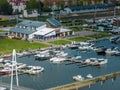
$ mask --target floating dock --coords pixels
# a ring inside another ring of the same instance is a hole
[[[99,76],[91,79],[87,79],[79,82],[75,82],[68,84],[60,86],[54,87],[46,90],[72,90],[81,88],[85,87],[89,86],[88,87],[92,85],[98,83],[96,82],[101,82],[101,84],[105,82],[106,80],[110,79],[115,80],[117,76],[118,78],[120,76],[120,72],[114,72],[116,73],[112,73],[105,75]]]

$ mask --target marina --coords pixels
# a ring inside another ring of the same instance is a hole
[[[35,67],[39,66],[44,67],[44,71],[36,74],[30,74],[27,72],[23,72],[26,70],[24,69],[20,69],[22,73],[18,74],[19,82],[20,86],[26,87],[30,88],[34,90],[41,90],[48,89],[54,87],[59,86],[70,83],[74,83],[75,82],[72,77],[77,75],[81,75],[85,80],[88,79],[87,75],[91,74],[91,75],[95,77],[91,78],[91,79],[95,78],[99,76],[105,75],[109,73],[118,72],[120,67],[118,63],[120,62],[119,58],[120,56],[108,55],[106,54],[102,55],[98,55],[94,50],[86,51],[81,51],[77,49],[71,49],[67,47],[63,49],[53,50],[55,49],[51,49],[56,52],[53,53],[53,52],[50,54],[54,55],[50,58],[57,56],[56,55],[60,57],[66,57],[66,59],[61,62],[57,63],[54,63],[49,60],[51,59],[45,60],[35,60],[35,56],[34,55],[30,55],[19,57],[17,57],[17,62],[20,63],[26,64],[26,66],[35,66]],[[108,47],[106,48],[109,48],[113,46],[120,48],[119,45],[120,44],[113,44],[107,39],[103,40],[101,40],[96,42],[92,42],[96,45],[94,46],[99,46],[104,45]],[[90,61],[85,63],[85,59],[86,60],[91,58],[98,59],[107,59],[107,62],[101,65],[92,65]],[[10,83],[10,76],[8,75],[1,75],[0,80],[1,83]],[[79,89],[81,90],[85,90],[89,89],[89,85],[88,84],[86,88]],[[91,89],[94,90],[92,87],[93,87],[99,84],[99,86],[101,86],[98,81],[98,84],[92,85]],[[115,81],[114,79],[114,82],[119,82],[119,77],[118,79],[117,77]],[[104,86],[106,88],[109,86],[105,86],[106,81],[104,84]],[[16,82],[13,82],[13,86],[15,83]],[[112,82],[108,80],[111,84]],[[119,88],[119,83],[117,84]],[[61,51],[62,53],[62,54],[60,53]],[[104,88],[103,89],[100,90],[104,90]],[[59,56],[58,54],[59,51]],[[118,90],[120,89],[115,89]],[[51,50],[49,51],[51,52]],[[28,82],[30,83],[27,83]]]
[[[120,90],[120,15],[120,1],[118,0],[57,0],[3,0],[5,1],[0,3],[0,90]]]

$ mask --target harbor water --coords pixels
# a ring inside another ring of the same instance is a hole
[[[35,90],[43,90],[47,89],[61,85],[62,85],[74,82],[73,78],[72,77],[76,75],[82,75],[85,79],[87,74],[92,74],[94,78],[95,77],[102,75],[108,74],[109,73],[116,72],[120,71],[120,56],[102,55],[98,55],[96,52],[92,51],[82,52],[79,50],[72,50],[68,48],[65,48],[64,51],[68,53],[70,57],[74,56],[78,56],[78,55],[82,56],[82,59],[93,58],[104,58],[108,59],[108,63],[104,65],[100,66],[89,66],[81,68],[79,68],[79,63],[72,64],[68,65],[65,64],[68,62],[63,62],[59,64],[55,64],[50,62],[49,60],[43,61],[35,60],[35,59],[34,55],[22,57],[21,58],[17,58],[17,62],[21,62],[26,64],[29,65],[41,66],[45,68],[44,72],[34,75],[23,74],[19,75],[19,82],[20,86],[22,86],[34,89]],[[93,85],[89,88],[90,87],[86,87],[79,90],[120,90],[120,78],[118,77],[113,83],[111,79],[106,81],[105,83],[101,85],[101,83],[96,83],[98,84]],[[93,43],[97,46],[104,46],[108,48],[113,47],[118,47],[120,50],[120,44],[113,44],[108,40],[104,39],[106,40],[103,40],[95,42]],[[10,83],[10,76],[0,76],[0,82]],[[16,82],[13,83],[16,84]]]

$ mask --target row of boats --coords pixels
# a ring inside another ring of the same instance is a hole
[[[73,76],[73,79],[76,81],[83,81],[85,78],[81,75],[75,75],[77,76]],[[85,77],[88,79],[92,79],[94,77],[90,74],[89,74]]]
[[[56,51],[52,52],[52,55],[49,51],[50,50],[46,50],[42,52],[33,56],[37,57],[37,59],[42,60],[47,60],[53,63],[60,63],[65,61],[69,61],[74,62],[72,61],[83,63],[81,64],[85,64],[89,65],[87,64],[92,65],[100,65],[105,64],[109,61],[107,59],[103,58],[88,58],[84,60],[82,60],[82,56],[79,55],[74,57],[70,57],[68,53],[60,50],[54,50]]]
[[[104,46],[98,46],[96,47],[93,43],[87,42],[79,42],[81,43],[76,43],[68,45],[67,46],[68,48],[73,49],[77,49],[81,51],[88,51],[92,50],[96,52],[96,53],[100,55],[101,54],[103,54],[106,55],[104,54],[109,55],[114,55],[119,56],[120,55],[120,51],[118,47],[115,47],[107,48]]]
[[[18,69],[16,70],[20,73],[19,74],[23,73],[32,74],[37,74],[43,71],[44,71],[44,67],[38,66],[29,66],[23,63],[17,63],[16,61],[16,63],[10,60],[5,60],[1,58],[0,65],[1,63],[0,75],[7,75],[11,74],[12,70],[12,66],[13,68],[13,72],[17,71],[15,70]]]

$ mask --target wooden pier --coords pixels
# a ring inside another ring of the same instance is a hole
[[[117,76],[118,78],[120,76],[120,72],[114,72],[116,73],[112,73],[105,75],[99,76],[91,79],[87,79],[80,82],[75,82],[68,84],[56,87],[54,87],[46,90],[72,90],[81,88],[85,87],[90,86],[97,83],[97,82],[101,82],[101,84],[105,82],[106,80],[110,79],[115,80]]]
[[[32,89],[25,87],[13,85],[13,90],[35,90],[33,89]],[[0,82],[0,86],[3,87],[8,88],[6,89],[10,89],[10,84],[6,83]]]

